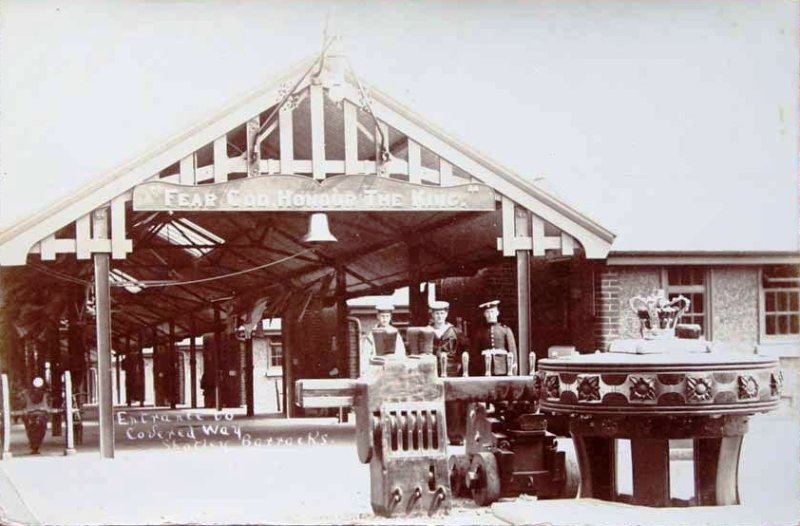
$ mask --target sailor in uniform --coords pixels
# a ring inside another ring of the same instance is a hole
[[[479,305],[486,323],[475,332],[475,347],[479,352],[495,350],[504,350],[511,354],[512,360],[516,360],[517,350],[515,339],[511,329],[498,321],[500,300],[492,300]],[[479,362],[470,366],[470,375],[481,375],[487,371],[479,371],[485,367],[483,357],[478,360],[469,360]],[[495,374],[509,374],[511,371],[498,371],[498,361],[493,359]]]
[[[451,377],[463,375],[462,360],[462,352],[468,352],[468,346],[466,340],[461,331],[447,321],[449,309],[449,303],[445,301],[433,301],[429,305],[431,320],[430,326],[434,334],[433,341],[433,353],[442,364],[442,356],[446,358],[444,371],[440,371],[440,375]]]
[[[405,346],[398,330],[391,324],[394,307],[392,303],[380,303],[376,305],[376,313],[377,323],[370,333],[366,340],[370,348],[369,352],[371,357],[385,355],[393,355],[397,357],[405,356]],[[384,340],[388,342],[394,341],[394,344],[387,347],[375,341],[377,340]]]
[[[468,343],[461,331],[447,321],[449,310],[449,303],[445,301],[434,301],[429,304],[431,320],[430,327],[433,332],[433,353],[437,358],[439,365],[439,375],[450,377],[463,375],[462,353],[468,353]],[[447,433],[449,442],[454,445],[462,445],[464,439],[466,411],[465,404],[457,401],[451,402],[445,401],[445,416],[447,424]]]

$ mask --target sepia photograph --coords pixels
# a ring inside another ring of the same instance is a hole
[[[545,0],[361,2],[354,0],[0,0],[0,524],[12,526],[109,525],[372,525],[725,526],[800,525],[800,3],[796,0]]]

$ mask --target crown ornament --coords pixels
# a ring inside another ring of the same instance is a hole
[[[648,296],[637,296],[630,299],[629,304],[631,308],[637,315],[640,321],[642,337],[646,340],[654,340],[674,338],[676,326],[681,317],[688,309],[691,303],[685,296],[678,296],[669,301],[663,289],[658,289]]]

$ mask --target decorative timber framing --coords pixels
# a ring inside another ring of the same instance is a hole
[[[344,100],[337,104],[327,100],[323,77],[305,76],[294,93],[286,97],[288,87],[316,62],[316,58],[296,65],[272,83],[257,90],[181,135],[174,137],[112,172],[109,176],[0,234],[0,266],[24,265],[29,253],[39,253],[43,260],[53,260],[60,253],[74,253],[78,259],[89,259],[94,253],[110,253],[114,259],[124,259],[134,248],[127,231],[126,217],[133,188],[143,182],[156,180],[184,185],[224,184],[236,173],[236,178],[283,174],[307,175],[320,182],[330,175],[376,174],[426,186],[449,186],[472,182],[484,183],[494,189],[500,201],[503,234],[497,239],[497,249],[507,256],[528,250],[533,257],[552,252],[571,257],[579,246],[588,259],[605,259],[615,235],[544,191],[444,134],[409,110],[374,89],[368,93],[368,103],[352,81],[344,84]],[[96,209],[110,212],[110,232],[101,232],[89,219]],[[264,113],[281,101],[286,101],[271,122],[262,122]],[[340,145],[335,159],[329,154],[333,142]],[[382,159],[380,145],[391,151],[388,159]],[[58,232],[70,232],[66,238],[56,236]],[[326,132],[342,135],[326,139]],[[258,144],[257,151],[251,152],[252,144]],[[308,153],[295,154],[304,147]]]

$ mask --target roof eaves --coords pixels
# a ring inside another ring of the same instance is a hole
[[[100,206],[146,179],[152,177],[153,173],[142,174],[114,196],[108,196],[97,193],[110,187],[119,187],[119,180],[154,158],[178,148],[200,132],[218,125],[233,113],[248,108],[249,104],[278,87],[286,81],[297,77],[319,58],[317,54],[301,60],[286,68],[276,75],[271,75],[270,80],[261,84],[244,95],[237,98],[199,120],[194,125],[183,131],[166,139],[161,140],[138,155],[121,164],[78,190],[54,201],[0,232],[0,245],[36,227],[36,226],[71,206],[81,203],[80,211],[73,218],[49,230],[52,232],[77,219],[82,215]],[[219,130],[220,134],[227,132],[228,128]]]
[[[521,190],[528,193],[579,223],[605,241],[612,243],[616,235],[605,227],[556,197],[537,186],[512,170],[500,164],[487,155],[466,144],[445,131],[411,109],[374,86],[370,85],[369,90],[371,95],[378,101],[417,125],[425,128],[439,139],[450,145],[494,173],[510,182]]]

